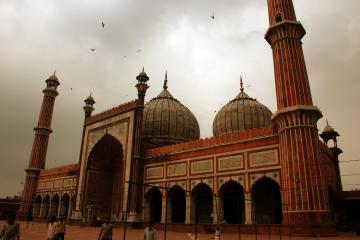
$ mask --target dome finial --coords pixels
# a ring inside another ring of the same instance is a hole
[[[329,123],[327,118],[326,121],[326,125],[329,126]]]
[[[240,89],[242,94],[244,91],[243,83],[242,76],[241,74],[240,77]]]
[[[167,85],[168,80],[167,77],[167,70],[166,70],[164,83],[163,88],[165,90],[167,90],[168,86]]]
[[[54,74],[52,75],[56,76],[56,70],[54,70]]]

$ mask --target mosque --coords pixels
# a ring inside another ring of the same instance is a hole
[[[259,225],[278,226],[303,233],[313,231],[331,233],[335,231],[335,226],[346,214],[338,209],[338,196],[346,194],[342,190],[338,157],[342,152],[337,145],[338,134],[328,123],[319,136],[317,122],[323,115],[313,103],[301,41],[306,32],[301,23],[297,20],[292,0],[268,0],[269,24],[265,37],[273,52],[277,106],[276,112],[272,113],[266,106],[247,94],[241,84],[238,95],[233,98],[225,96],[224,100],[230,101],[218,111],[213,123],[213,137],[200,140],[200,127],[194,114],[169,92],[166,75],[163,88],[157,96],[145,103],[145,95],[151,81],[143,69],[136,78],[137,99],[93,115],[95,101],[92,95],[85,99],[84,118],[80,155],[77,163],[45,170],[47,148],[55,99],[58,94],[59,79],[53,74],[46,81],[43,100],[28,167],[18,216],[39,219],[55,216],[66,216],[74,223],[83,221],[89,225],[96,218],[110,217],[115,222],[143,223],[151,220],[157,223],[166,223],[173,227],[216,224],[250,226]]]

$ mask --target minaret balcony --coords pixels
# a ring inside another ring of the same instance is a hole
[[[266,41],[272,46],[278,41],[286,39],[296,39],[300,40],[305,36],[306,32],[306,31],[300,22],[296,21],[292,21],[286,20],[275,24],[271,26],[270,27],[266,33],[265,36]]]

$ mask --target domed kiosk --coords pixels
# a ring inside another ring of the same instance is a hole
[[[265,127],[270,126],[272,113],[266,106],[260,103],[255,99],[248,96],[244,91],[242,79],[241,78],[240,85],[241,85],[240,92],[234,99],[220,109],[215,118],[213,122],[213,135],[215,136],[232,133],[241,132],[251,129],[257,128],[261,128]]]
[[[168,91],[167,80],[167,75],[166,73],[164,82],[163,89],[159,95],[146,103],[144,109],[143,132],[142,136],[145,143],[151,144],[157,146],[173,144],[188,141],[199,139],[200,135],[200,131],[198,121],[190,110],[171,95],[172,94]]]

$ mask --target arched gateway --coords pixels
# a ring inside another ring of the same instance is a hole
[[[89,154],[86,172],[84,208],[83,211],[84,215],[93,220],[97,217],[103,218],[108,217],[114,217],[118,216],[121,208],[122,198],[121,194],[123,187],[123,152],[121,143],[111,135],[107,134],[98,141]]]

